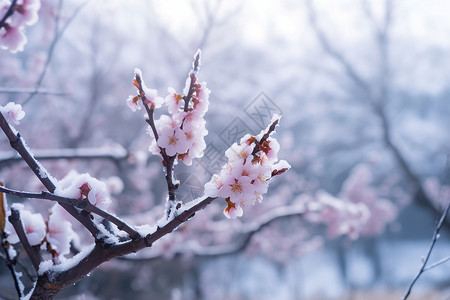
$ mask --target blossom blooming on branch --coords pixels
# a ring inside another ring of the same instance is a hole
[[[35,246],[41,244],[46,234],[46,226],[43,218],[41,214],[37,213],[32,213],[24,208],[23,204],[15,203],[11,206],[15,209],[19,211],[21,220],[27,239],[31,246]],[[8,241],[13,244],[19,242],[19,238],[15,230],[10,222],[7,222],[5,230],[8,234]]]
[[[0,48],[4,49],[8,49],[13,53],[23,50],[27,40],[25,33],[25,25],[29,26],[35,24],[38,19],[38,11],[41,5],[40,0],[19,0],[15,2],[8,0],[0,0]]]
[[[64,197],[76,199],[81,200],[87,199],[92,204],[100,208],[101,209],[106,210],[110,206],[111,202],[108,191],[105,184],[95,178],[91,177],[89,173],[79,174],[74,171],[72,171],[64,177],[61,181],[59,181],[56,189],[54,194]]]
[[[55,204],[50,210],[49,217],[47,224],[46,239],[50,246],[56,256],[69,254],[70,252],[71,242],[74,238],[76,234],[73,230],[72,225],[66,218],[67,214],[64,210],[59,204]]]
[[[268,182],[273,176],[278,175],[289,169],[290,165],[286,161],[282,160],[278,161],[277,154],[280,148],[278,143],[275,138],[270,137],[279,121],[280,116],[276,115],[272,120],[271,124],[257,136],[246,135],[240,140],[240,144],[235,143],[225,152],[228,162],[222,168],[219,174],[214,174],[209,182],[205,184],[205,195],[212,197],[224,197],[227,204],[223,214],[228,218],[235,218],[243,215],[243,208],[250,202],[253,206],[258,202],[262,202],[263,196],[267,191],[268,187]]]
[[[8,122],[19,126],[20,122],[18,121],[22,120],[26,113],[22,110],[22,106],[13,102],[9,102],[8,104],[4,106],[0,106],[0,111],[5,117]]]
[[[168,88],[169,95],[163,99],[157,96],[157,91],[146,87],[142,77],[142,73],[140,69],[136,68],[133,83],[138,90],[138,95],[130,96],[127,100],[127,104],[132,111],[140,110],[142,103],[149,106],[150,110],[161,107],[162,102],[167,106],[169,115],[162,114],[159,119],[155,120],[155,128],[149,127],[148,131],[154,138],[151,143],[149,150],[152,154],[162,156],[161,149],[164,149],[164,153],[170,157],[176,156],[177,160],[181,160],[187,165],[192,165],[192,159],[202,157],[206,146],[204,138],[208,133],[204,116],[208,109],[210,91],[206,86],[205,82],[199,83],[196,75],[200,64],[199,60],[200,54],[199,50],[194,57],[194,64],[186,81],[186,85],[183,91],[183,95],[177,93],[175,89],[171,87]],[[157,136],[154,133],[156,130]]]

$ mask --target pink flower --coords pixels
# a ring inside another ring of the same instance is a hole
[[[204,185],[204,190],[205,188],[204,194],[209,197],[218,197],[218,194],[220,190],[223,186],[222,178],[219,175],[215,174],[214,174],[209,182]]]
[[[182,95],[176,93],[175,89],[169,87],[168,90],[169,95],[165,98],[165,102],[168,107],[168,110],[170,114],[173,114],[179,111],[182,106],[181,105],[183,100],[183,104],[184,103]]]
[[[14,13],[11,17],[11,23],[15,26],[20,26],[25,24],[27,25],[31,25],[35,24],[38,20],[38,11],[41,5],[40,0],[23,0],[21,4],[16,4]]]
[[[134,112],[141,109],[141,107],[139,103],[139,96],[132,96],[130,95],[127,100],[127,104],[130,109]]]
[[[168,156],[173,156],[177,154],[181,154],[186,153],[188,149],[188,144],[186,140],[186,136],[184,132],[179,128],[164,127],[161,131],[161,134],[158,139],[157,143],[160,148],[164,148]]]
[[[245,200],[250,198],[253,193],[253,189],[251,185],[251,179],[247,176],[242,176],[236,179],[232,176],[227,176],[229,177],[223,179],[224,186],[222,188],[219,192],[219,196],[226,198],[230,198],[230,201],[238,204]]]
[[[65,220],[66,213],[63,209],[59,204],[55,204],[51,209],[49,215],[47,232],[46,237],[47,242],[51,245],[52,249],[56,251],[58,255],[65,255],[70,253],[71,242],[76,234],[72,229],[72,225],[66,218]]]
[[[240,205],[234,203],[227,199],[226,198],[226,203],[227,201],[228,205],[224,210],[223,212],[226,217],[230,219],[230,218],[234,219],[243,215],[243,210]]]
[[[22,106],[20,104],[16,104],[13,102],[9,102],[6,106],[2,107],[0,107],[0,112],[5,115],[5,117],[9,123],[12,123],[19,126],[20,122],[19,121],[25,116],[25,112],[22,110]]]
[[[164,102],[164,100],[163,98],[158,96],[158,93],[156,89],[151,89],[146,87],[144,83],[142,81],[143,86],[143,90],[145,94],[145,100],[147,104],[150,104],[150,108],[160,108]]]
[[[46,227],[45,223],[41,214],[37,213],[33,214],[29,211],[24,209],[24,205],[16,203],[11,206],[16,209],[20,212],[21,221],[27,238],[31,246],[39,245],[45,237],[46,233]],[[5,229],[9,234],[8,241],[13,244],[14,244],[20,241],[11,223],[7,222]]]
[[[6,27],[0,28],[0,48],[5,49],[9,49],[13,54],[19,51],[23,51],[25,45],[27,41],[24,31],[23,27],[18,27],[10,26],[6,23]]]

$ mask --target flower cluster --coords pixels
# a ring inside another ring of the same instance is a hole
[[[240,144],[235,143],[225,152],[228,162],[222,168],[219,174],[214,174],[211,180],[205,184],[205,195],[211,197],[224,197],[227,204],[223,214],[228,218],[235,218],[243,215],[243,207],[249,203],[253,205],[263,199],[262,195],[266,193],[268,188],[268,182],[273,176],[278,175],[290,168],[289,164],[283,160],[278,161],[277,153],[280,147],[276,139],[270,137],[270,135],[279,121],[280,116],[275,116],[272,121],[272,124],[257,136],[246,135],[240,140]]]
[[[26,25],[30,26],[36,23],[38,19],[38,11],[41,5],[40,0],[19,0],[15,2],[10,0],[0,0],[0,48],[4,49],[8,49],[13,53],[19,51],[23,51],[27,39],[25,35],[25,27]]]
[[[343,184],[342,189],[337,198],[324,191],[319,191],[316,195],[316,199],[307,203],[307,216],[311,221],[319,223],[326,223],[329,237],[335,237],[341,235],[346,235],[351,239],[356,239],[362,236],[374,236],[383,233],[387,226],[395,220],[399,212],[397,207],[389,200],[384,198],[375,190],[370,185],[372,178],[370,167],[366,164],[359,164],[354,167],[349,176]]]
[[[138,95],[134,96],[129,96],[127,103],[132,111],[140,110],[142,102],[147,108],[149,118],[153,118],[153,109],[159,108],[164,102],[168,109],[168,115],[164,114],[154,122],[154,128],[150,125],[148,131],[154,138],[149,148],[150,152],[156,155],[175,157],[188,165],[192,165],[192,159],[202,157],[206,146],[204,138],[208,133],[204,116],[208,109],[210,91],[206,86],[205,82],[199,83],[196,75],[200,62],[199,63],[200,52],[198,51],[195,56],[193,67],[186,81],[186,86],[182,94],[177,93],[174,88],[168,88],[168,96],[163,99],[157,96],[158,92],[156,90],[147,88],[142,78],[142,72],[138,69],[135,70],[135,77],[133,82],[138,90]]]
[[[40,213],[33,213],[24,208],[23,204],[15,203],[11,207],[19,212],[22,225],[27,239],[31,246],[37,246],[42,245],[51,252],[54,258],[71,253],[70,252],[71,241],[76,237],[76,235],[72,228],[72,224],[68,220],[68,215],[59,204],[55,204],[49,211],[49,216],[47,221],[44,221],[44,219]],[[19,242],[19,238],[13,226],[10,222],[6,222],[5,230],[4,230],[7,235],[7,239],[11,244],[15,244]]]
[[[324,191],[318,191],[315,200],[307,203],[307,217],[310,221],[318,223],[325,223],[327,226],[327,233],[329,237],[336,237],[342,235],[346,235],[353,240],[357,239],[360,235],[361,228],[363,228],[370,216],[370,212],[366,205],[359,203],[355,203],[337,198]]]
[[[0,106],[0,111],[4,116],[8,122],[8,123],[12,123],[19,126],[20,122],[19,121],[25,116],[25,112],[22,110],[22,106],[20,104],[16,104],[13,102],[9,102],[8,104],[4,106]]]

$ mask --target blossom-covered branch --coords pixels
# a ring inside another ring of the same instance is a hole
[[[38,19],[38,15],[37,13],[41,5],[40,0],[23,0],[19,1],[15,0],[10,1],[9,0],[0,2],[0,49],[8,49],[13,53],[23,50],[27,40],[25,33],[25,26],[30,26],[36,23]]]
[[[196,54],[182,95],[169,88],[169,95],[164,99],[158,96],[157,91],[147,87],[142,78],[142,72],[137,68],[133,82],[138,91],[138,96],[130,96],[127,102],[129,107],[134,111],[141,109],[141,104],[146,108],[149,132],[153,137],[149,151],[162,158],[162,163],[166,170],[168,197],[164,214],[154,226],[133,227],[106,211],[111,202],[105,184],[87,174],[82,174],[72,171],[59,181],[53,179],[27,148],[21,136],[8,123],[3,114],[7,115],[12,123],[18,125],[24,114],[20,106],[13,103],[0,109],[0,126],[8,138],[12,146],[21,156],[49,192],[33,193],[23,192],[0,186],[0,191],[20,197],[56,201],[88,230],[94,238],[94,244],[83,249],[71,259],[64,257],[70,253],[70,243],[78,237],[57,203],[50,209],[48,220],[44,221],[41,214],[32,213],[19,204],[13,204],[11,208],[10,221],[4,229],[8,240],[12,243],[22,242],[39,276],[31,297],[35,299],[42,298],[51,298],[61,289],[78,281],[102,263],[113,258],[133,253],[147,247],[151,247],[153,243],[177,228],[218,197],[224,197],[229,205],[224,214],[229,218],[233,213],[231,207],[236,210],[250,201],[262,200],[262,195],[267,192],[268,182],[272,177],[281,174],[291,167],[285,160],[278,161],[279,143],[271,136],[279,122],[279,116],[275,116],[269,126],[257,136],[247,135],[243,137],[239,146],[235,143],[225,154],[230,160],[221,173],[223,184],[219,187],[207,184],[204,196],[188,203],[175,202],[175,192],[179,185],[173,175],[173,169],[180,159],[189,167],[193,159],[202,157],[206,146],[204,138],[207,133],[204,116],[208,108],[210,91],[206,87],[206,83],[198,83],[197,75],[200,64],[200,50]],[[286,212],[257,223],[252,223],[243,244],[233,249],[241,249],[249,242],[252,235],[274,220],[286,216]],[[154,121],[154,110],[161,107],[164,102],[167,106],[169,115],[162,114],[158,120]],[[50,253],[53,259],[44,261],[40,256],[40,249],[43,245]],[[109,226],[108,221],[116,226]],[[125,231],[126,236],[119,231]]]

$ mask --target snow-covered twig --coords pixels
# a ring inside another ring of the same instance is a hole
[[[3,131],[7,137],[10,142],[11,147],[16,150],[29,167],[35,174],[44,186],[52,193],[55,191],[56,187],[51,178],[47,173],[37,161],[31,154],[25,145],[19,133],[16,134],[11,128],[2,113],[0,113],[0,127]],[[66,204],[62,204],[63,208],[68,212],[84,226],[93,236],[97,236],[100,232],[88,215],[82,213],[77,210],[72,206]]]
[[[136,230],[123,221],[103,210],[99,208],[91,203],[86,199],[81,200],[64,197],[60,196],[50,193],[46,192],[36,193],[32,193],[24,192],[13,190],[0,186],[0,191],[4,193],[11,194],[23,198],[42,199],[54,201],[58,202],[60,204],[64,204],[76,207],[85,211],[96,214],[100,216],[109,221],[117,226],[119,230],[123,230],[129,234],[131,238],[136,238],[139,234]]]

